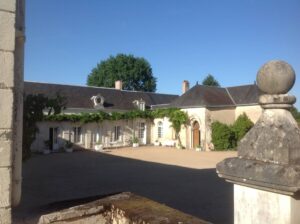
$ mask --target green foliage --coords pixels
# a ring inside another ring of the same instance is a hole
[[[73,144],[73,143],[67,140],[66,142],[65,140],[65,148],[69,149],[72,148]]]
[[[172,124],[173,130],[174,128],[176,135],[177,140],[178,138],[179,143],[179,147],[182,148],[182,145],[180,135],[181,128],[182,126],[187,124],[188,120],[188,116],[187,113],[180,110],[174,110],[169,116],[170,121]]]
[[[115,57],[111,56],[106,60],[100,62],[91,72],[88,76],[87,81],[87,85],[91,86],[110,87],[114,87],[116,80],[122,80],[123,84],[123,89],[128,90],[155,92],[156,90],[156,79],[152,73],[152,69],[150,65],[144,58],[134,57],[133,55],[119,54]]]
[[[245,113],[244,113],[238,117],[231,128],[235,136],[236,143],[240,141],[245,135],[253,126],[254,125],[253,123]]]
[[[23,143],[22,141],[23,147],[23,159],[26,159],[30,157],[31,153],[30,147],[34,140],[35,140],[35,136],[38,131],[36,124],[37,121],[41,121],[43,118],[43,111],[46,107],[47,103],[47,99],[44,95],[40,94],[38,95],[29,95],[24,99],[23,110]]]
[[[165,109],[158,109],[154,110],[151,112],[153,117],[155,118],[159,118],[170,117],[174,112],[180,110],[177,108],[167,108]]]
[[[133,137],[131,140],[132,143],[139,143],[139,139],[137,137]]]
[[[48,98],[41,94],[36,95],[28,95],[24,98],[23,111],[23,160],[24,160],[30,157],[31,153],[30,149],[31,145],[35,139],[36,133],[39,131],[35,123],[44,119],[44,111],[48,109],[48,114],[52,114],[51,110],[55,114],[59,113],[66,103],[64,98],[57,94],[55,98]]]
[[[170,122],[172,123],[172,127],[173,127],[176,133],[179,133],[181,129],[181,126],[187,124],[188,120],[188,116],[185,112],[178,110],[176,110],[172,112],[169,116]]]
[[[296,107],[292,107],[291,109],[291,113],[295,119],[299,122],[300,122],[300,113],[297,109]]]
[[[214,149],[218,151],[220,151],[228,149],[233,148],[234,144],[234,133],[233,133],[228,125],[218,122],[213,122],[212,125],[212,142],[214,145]]]
[[[202,81],[202,85],[211,86],[215,86],[219,87],[220,85],[218,81],[210,74],[208,74],[206,78]]]
[[[253,126],[254,125],[253,123],[244,112],[243,114],[239,116],[232,126],[227,125],[219,122],[213,122],[212,125],[212,143],[214,144],[215,150],[220,151],[234,148],[238,145],[237,144],[246,134]]]
[[[67,102],[66,98],[62,96],[58,93],[57,92],[55,98],[47,98],[46,105],[46,106],[48,109],[48,115],[51,115],[53,111],[53,114],[57,114],[61,113],[62,109],[65,109]]]
[[[169,108],[167,109],[159,109],[151,111],[147,110],[146,111],[136,110],[122,113],[118,112],[114,112],[110,114],[105,112],[100,111],[96,113],[92,113],[70,114],[55,114],[44,117],[44,121],[64,121],[77,122],[86,123],[97,122],[101,122],[105,120],[131,120],[139,118],[150,119],[168,117],[176,133],[176,137],[179,141],[180,146],[181,142],[179,134],[182,126],[188,122],[188,115],[184,112],[177,108]]]
[[[79,122],[84,123],[101,122],[105,120],[132,120],[137,118],[152,119],[156,118],[169,117],[171,118],[171,122],[174,121],[175,126],[178,127],[178,123],[183,123],[186,121],[187,117],[186,113],[183,112],[176,108],[172,108],[168,109],[159,109],[151,111],[148,110],[144,111],[140,110],[136,110],[125,112],[118,112],[108,113],[101,111],[94,113],[69,114],[54,114],[47,116],[43,117],[43,120],[48,121],[62,121]]]

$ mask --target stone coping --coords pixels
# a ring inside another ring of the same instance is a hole
[[[136,223],[151,224],[166,224],[170,223],[179,224],[206,224],[210,223],[205,221],[171,208],[148,199],[128,192],[124,192],[88,203],[59,211],[41,216],[38,224],[63,223],[70,223],[74,224],[85,223],[93,224],[100,223]]]
[[[296,195],[300,190],[300,166],[294,165],[285,165],[262,161],[258,160],[235,157],[233,158],[228,158],[217,164],[217,167],[216,167],[219,177],[225,178],[227,181],[239,184],[273,192],[278,193],[289,195]]]

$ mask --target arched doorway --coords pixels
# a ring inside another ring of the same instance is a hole
[[[194,149],[199,146],[200,146],[200,136],[201,138],[200,131],[200,126],[198,122],[196,121],[195,121],[192,126],[192,139],[193,147]]]

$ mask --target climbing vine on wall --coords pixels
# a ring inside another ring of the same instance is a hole
[[[98,122],[102,122],[106,120],[131,120],[140,118],[149,119],[161,118],[165,117],[169,118],[176,135],[176,139],[178,139],[179,143],[179,147],[182,147],[180,136],[180,131],[182,126],[187,124],[188,120],[188,116],[186,112],[184,112],[177,108],[168,108],[166,109],[147,110],[145,111],[137,110],[126,112],[121,112],[123,113],[118,112],[108,113],[101,111],[94,113],[69,114],[57,114],[45,116],[43,120],[48,121],[61,121],[78,122],[85,123]]]
[[[31,154],[30,148],[35,139],[36,133],[39,131],[36,125],[36,122],[43,120],[45,116],[44,114],[46,113],[51,116],[50,114],[56,115],[61,112],[61,110],[65,107],[66,103],[66,99],[57,93],[55,97],[49,98],[42,94],[34,95],[28,95],[24,97],[23,116],[23,142],[22,140],[23,148],[23,160],[29,158]]]
[[[119,120],[131,120],[140,118],[149,119],[161,118],[165,117],[169,117],[171,122],[174,121],[175,123],[181,122],[179,121],[187,119],[186,113],[176,108],[169,108],[167,109],[158,109],[150,111],[150,110],[143,111],[139,110],[135,110],[126,112],[115,112],[109,113],[101,111],[94,113],[67,114],[55,114],[43,117],[43,121],[62,121],[79,122],[83,123],[102,122],[106,120],[112,120],[110,121]],[[176,123],[174,126],[178,126]]]

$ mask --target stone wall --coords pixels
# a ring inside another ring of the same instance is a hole
[[[259,105],[254,105],[250,106],[237,106],[235,112],[235,119],[237,119],[241,114],[246,113],[250,120],[254,123],[256,123],[261,115],[263,111],[262,107]]]
[[[18,204],[20,199],[21,171],[22,131],[22,112],[23,66],[24,38],[24,1],[20,0],[1,0],[0,3],[0,85],[0,108],[1,112],[0,121],[0,175],[1,179],[0,184],[0,223],[11,223],[11,207]]]
[[[145,123],[145,138],[140,140],[140,144],[149,144],[151,141],[151,128],[152,122],[146,119],[136,119],[134,120],[104,121],[100,123],[95,122],[91,123],[83,124],[79,122],[38,122],[37,125],[39,131],[36,136],[36,139],[33,143],[31,147],[32,151],[37,151],[42,152],[45,148],[44,141],[49,140],[49,128],[58,128],[58,138],[56,149],[62,148],[67,140],[74,142],[74,127],[80,127],[81,131],[80,142],[76,143],[80,147],[90,149],[94,149],[97,141],[98,141],[102,144],[104,148],[126,146],[130,145],[130,141],[132,140],[133,136],[139,137],[139,123]],[[117,143],[114,139],[114,130],[115,126],[120,126],[120,137]],[[115,145],[110,143],[115,142]]]
[[[123,192],[123,193],[111,196],[88,203],[41,216],[38,224],[62,223],[69,224],[78,224],[87,223],[91,224],[104,223],[173,223],[205,224],[209,224],[209,222],[197,218],[151,200],[128,192]]]

